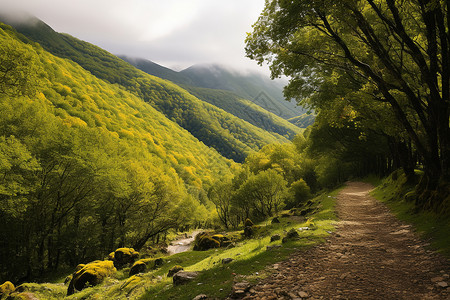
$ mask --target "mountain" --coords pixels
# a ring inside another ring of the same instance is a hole
[[[242,74],[238,72],[219,65],[195,65],[182,71],[177,72],[148,60],[123,56],[119,56],[123,59],[146,73],[166,79],[182,85],[186,88],[191,89],[185,86],[229,91],[232,92],[240,98],[249,100],[270,112],[282,118],[287,119],[303,114],[306,110],[293,103],[285,100],[282,92],[284,84],[283,82],[271,80],[257,73],[248,73]]]
[[[164,67],[147,60],[135,58],[130,58],[122,55],[121,58],[147,73],[170,80],[179,84],[193,95],[202,100],[220,108],[249,123],[269,132],[273,132],[292,139],[295,135],[299,133],[299,127],[292,125],[291,123],[275,114],[270,112],[250,101],[244,99],[233,92],[227,90],[204,88],[194,86],[192,80],[180,73]]]
[[[187,130],[203,143],[216,149],[221,154],[238,162],[242,162],[249,153],[256,150],[269,143],[280,142],[286,142],[289,135],[284,136],[275,132],[268,132],[193,96],[184,89],[173,83],[150,75],[137,69],[133,66],[119,58],[98,47],[65,34],[58,33],[42,21],[36,19],[31,22],[22,23],[14,25],[17,31],[23,35],[22,40],[39,43],[44,49],[57,56],[74,61],[97,77],[111,83],[118,84],[123,87],[129,92],[149,103],[168,118]]]

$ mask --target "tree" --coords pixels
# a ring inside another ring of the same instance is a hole
[[[450,174],[450,141],[449,118],[450,71],[449,60],[450,46],[449,29],[449,1],[429,0],[399,1],[349,0],[334,2],[319,0],[290,1],[276,0],[266,2],[265,9],[254,26],[254,32],[248,36],[246,50],[249,57],[261,63],[268,61],[271,65],[272,76],[286,75],[292,78],[285,92],[287,96],[318,106],[330,93],[325,83],[345,77],[350,89],[337,91],[342,101],[353,100],[349,96],[353,91],[358,95],[364,95],[365,107],[369,109],[373,106],[386,106],[411,141],[423,160],[425,174],[417,190],[421,193],[417,205],[437,207],[443,198],[439,193],[429,193],[438,189],[440,182],[445,182]]]

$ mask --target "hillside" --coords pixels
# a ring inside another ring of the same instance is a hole
[[[0,60],[2,65],[0,87],[0,169],[2,176],[0,183],[0,242],[0,277],[15,279],[68,264],[72,265],[101,256],[108,250],[124,244],[131,244],[138,248],[149,239],[172,228],[208,219],[212,204],[202,196],[217,176],[229,174],[234,163],[199,141],[194,136],[147,103],[118,86],[99,79],[72,61],[55,57],[36,44],[24,44],[11,27],[0,24]]]
[[[283,83],[271,80],[255,73],[241,74],[236,71],[230,70],[218,65],[196,65],[182,71],[177,72],[148,60],[123,56],[121,58],[135,66],[146,73],[172,81],[176,83],[189,86],[188,89],[195,87],[232,92],[240,98],[249,100],[257,104],[266,110],[282,118],[287,119],[302,114],[305,110],[292,103],[285,100],[282,92],[283,88]]]
[[[291,139],[300,131],[298,127],[294,126],[276,114],[270,112],[251,101],[244,99],[233,92],[226,90],[197,87],[189,77],[159,65],[147,60],[122,56],[120,57],[145,72],[177,83],[199,99],[214,105],[239,118],[266,131],[282,135]]]
[[[147,74],[139,70],[115,56],[100,48],[65,34],[61,34],[56,32],[43,22],[38,20],[32,22],[15,24],[15,28],[24,35],[23,40],[30,39],[40,44],[44,49],[57,56],[70,59],[77,63],[97,77],[112,83],[116,83],[126,88],[130,92],[144,100],[188,131],[205,144],[214,148],[225,157],[230,158],[238,162],[242,162],[248,154],[269,143],[278,142],[286,142],[287,138],[275,133],[269,133],[214,106],[197,99],[175,84]]]

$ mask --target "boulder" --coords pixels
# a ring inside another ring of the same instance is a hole
[[[172,267],[169,271],[167,277],[173,277],[173,275],[180,271],[183,271],[184,270],[182,266],[178,265],[176,265]]]
[[[120,269],[126,265],[133,264],[139,257],[139,252],[136,251],[132,248],[118,248],[114,253],[114,259],[113,259],[115,267]]]
[[[249,290],[251,286],[249,282],[245,281],[241,281],[243,282],[235,283],[233,286],[231,295],[230,295],[232,299],[236,299],[244,297],[245,295]]]
[[[173,275],[173,284],[176,285],[180,285],[188,283],[195,279],[198,275],[200,273],[196,272],[189,272],[179,271]]]
[[[244,229],[244,236],[248,238],[252,237],[254,233],[254,231],[253,226],[246,226]]]
[[[200,294],[198,295],[191,300],[207,300],[208,298],[208,296],[204,294]]]
[[[296,240],[300,238],[299,233],[293,227],[292,229],[288,231],[286,235],[282,240],[283,244],[284,243],[291,240]]]
[[[194,248],[193,249],[197,251],[203,251],[208,250],[214,248],[219,248],[221,243],[211,237],[210,237],[206,235],[200,238],[194,246]]]
[[[129,276],[132,276],[140,273],[144,273],[147,267],[147,266],[144,261],[140,260],[134,263],[130,269],[129,274]]]
[[[67,294],[68,296],[73,294],[76,290],[80,291],[89,285],[93,286],[98,284],[102,282],[104,278],[108,277],[114,274],[116,270],[112,261],[95,261],[86,265],[81,269],[75,272],[69,284]]]
[[[266,250],[269,251],[273,249],[280,248],[281,248],[281,245],[268,245],[267,247],[266,245]]]
[[[2,295],[3,296],[7,295],[11,293],[15,290],[15,287],[13,283],[9,281],[7,281],[0,285],[0,299]]]
[[[276,235],[271,236],[270,242],[273,242],[281,239],[281,238],[280,234],[274,234]]]
[[[69,284],[73,277],[73,274],[71,274],[67,276],[64,281],[64,285],[65,285]]]
[[[278,217],[274,217],[271,222],[271,224],[273,224],[280,223],[280,219],[279,221]]]
[[[222,260],[222,264],[227,264],[232,262],[234,260],[231,258],[225,258],[223,259]]]

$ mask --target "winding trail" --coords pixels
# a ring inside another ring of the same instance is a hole
[[[324,243],[305,252],[297,252],[288,259],[273,266],[273,274],[250,289],[244,299],[257,299],[261,300],[276,299],[387,299],[450,299],[450,288],[444,286],[449,283],[450,266],[448,260],[426,248],[427,244],[418,238],[408,225],[403,224],[394,217],[385,206],[369,195],[372,185],[358,182],[350,182],[337,196],[337,212],[340,220],[337,224],[337,231]]]

